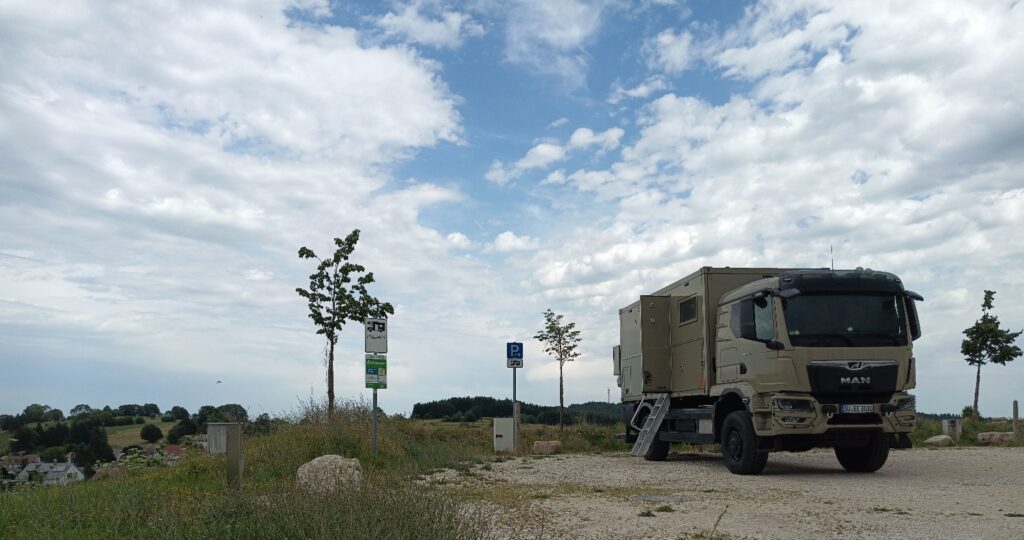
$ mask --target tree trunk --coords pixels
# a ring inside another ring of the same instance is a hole
[[[564,392],[563,373],[563,369],[564,363],[560,361],[560,379],[559,390],[560,394],[559,417],[559,427],[560,431],[563,430],[564,426],[563,412],[564,408]]]
[[[333,370],[334,356],[334,350],[335,344],[332,340],[329,345],[328,366],[327,378],[328,392],[328,415],[329,417],[333,416],[335,405],[334,382],[334,374]]]
[[[978,420],[980,415],[978,409],[979,392],[980,382],[980,371],[981,365],[980,362],[977,366],[976,383],[975,391],[974,396],[974,402],[972,412],[974,420]]]

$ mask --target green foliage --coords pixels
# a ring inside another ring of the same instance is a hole
[[[306,246],[301,247],[298,252],[299,258],[317,260],[318,264],[314,273],[309,276],[309,289],[296,288],[296,292],[307,300],[310,319],[315,323],[317,335],[324,335],[327,340],[327,359],[328,410],[334,410],[334,347],[345,324],[350,321],[362,322],[369,318],[385,317],[389,314],[394,314],[394,308],[390,303],[382,302],[368,293],[367,286],[374,282],[374,276],[361,265],[349,261],[359,239],[360,232],[357,228],[344,238],[334,238],[336,249],[333,255],[322,259]]]
[[[167,442],[173,444],[177,444],[183,436],[195,434],[198,430],[198,428],[194,422],[189,418],[185,418],[169,430],[166,436]]]
[[[142,439],[150,443],[155,443],[163,437],[163,433],[160,428],[153,424],[146,424],[141,430],[140,435]]]
[[[564,427],[564,384],[563,369],[566,362],[573,361],[581,355],[576,349],[581,341],[580,331],[575,329],[575,322],[563,323],[563,315],[554,313],[550,308],[544,312],[545,327],[533,337],[545,345],[545,352],[554,357],[559,364],[559,425]]]
[[[982,307],[982,317],[971,326],[963,331],[965,338],[962,342],[961,351],[969,365],[976,366],[977,371],[974,404],[972,410],[972,417],[978,419],[978,398],[980,387],[980,368],[987,363],[993,363],[1004,365],[1022,355],[1021,348],[1015,345],[1016,339],[1021,335],[1022,331],[1015,332],[1001,328],[998,318],[991,314],[995,292],[985,289]]]
[[[190,417],[188,410],[183,407],[179,406],[173,406],[170,411],[170,415],[177,420],[182,420]]]

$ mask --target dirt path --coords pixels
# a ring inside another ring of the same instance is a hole
[[[469,475],[440,481],[472,504],[498,508],[511,536],[555,538],[707,538],[714,529],[716,538],[981,538],[1024,539],[1024,447],[894,451],[882,471],[872,474],[850,474],[842,470],[831,452],[819,451],[801,454],[773,453],[762,476],[739,476],[728,473],[717,454],[672,454],[666,462],[649,462],[623,454],[571,455],[516,459],[475,469]]]

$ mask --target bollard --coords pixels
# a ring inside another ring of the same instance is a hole
[[[1018,405],[1018,401],[1014,399],[1012,408],[1013,418],[1013,430],[1014,438],[1018,440],[1020,431],[1019,426]]]

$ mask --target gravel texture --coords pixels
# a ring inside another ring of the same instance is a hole
[[[717,454],[671,454],[666,462],[649,462],[623,454],[569,455],[518,458],[479,468],[449,484],[448,489],[463,493],[469,503],[498,509],[511,537],[576,538],[706,538],[714,531],[714,538],[971,538],[1024,539],[1024,448],[919,449],[892,452],[886,465],[874,474],[856,474],[843,471],[831,451],[772,454],[762,476],[741,476],[730,474]]]

